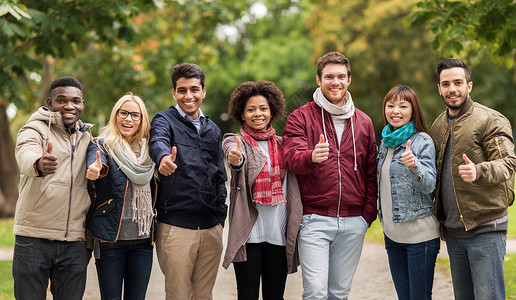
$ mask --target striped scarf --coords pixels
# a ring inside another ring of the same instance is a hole
[[[413,134],[418,131],[414,123],[413,119],[406,124],[396,130],[389,124],[386,125],[382,131],[382,140],[386,147],[393,148],[399,146]]]
[[[241,128],[240,132],[247,142],[248,142],[262,152],[256,140],[267,140],[270,160],[270,172],[267,161],[256,178],[252,188],[253,198],[253,202],[264,205],[275,205],[286,202],[284,197],[282,188],[286,172],[286,165],[283,158],[283,153],[281,145],[275,137],[275,131],[270,125],[266,131],[257,131],[253,129],[245,123]]]

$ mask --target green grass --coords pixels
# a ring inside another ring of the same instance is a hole
[[[8,218],[4,219],[0,219],[0,247],[8,247],[10,248],[14,247],[14,240],[13,229],[14,219],[12,218]]]
[[[0,300],[9,299],[14,299],[13,283],[12,272],[12,261],[0,261]]]
[[[0,300],[14,299],[13,283],[12,270],[12,261],[9,260],[5,261],[0,261]],[[13,231],[14,218],[7,218],[5,219],[0,219],[0,248],[10,248],[14,247],[14,238]]]
[[[513,204],[513,205],[509,207],[509,214],[508,233],[508,237],[516,237],[516,203]]]

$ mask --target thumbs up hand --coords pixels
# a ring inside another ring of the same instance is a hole
[[[89,166],[87,170],[86,178],[90,180],[95,180],[99,178],[100,177],[100,173],[102,169],[102,165],[100,152],[98,149],[96,152],[96,161]]]
[[[320,138],[318,145],[317,143],[312,153],[311,158],[312,163],[321,163],[327,160],[329,155],[329,143],[325,142],[325,138],[323,134],[322,135],[321,133]]]
[[[52,154],[53,147],[53,143],[50,141],[48,141],[48,147],[46,152],[44,152],[40,159],[37,162],[37,170],[41,172],[43,175],[54,174],[56,170],[58,165],[58,161],[56,156]]]
[[[459,173],[464,181],[467,182],[474,182],[477,178],[477,173],[475,164],[468,158],[466,154],[463,154],[463,158],[465,162],[465,164],[458,167]]]
[[[239,165],[241,161],[242,151],[241,145],[241,141],[240,137],[236,137],[236,147],[232,148],[229,153],[228,156],[228,160],[230,164],[234,166],[238,166]]]
[[[407,143],[406,149],[404,153],[402,153],[402,161],[406,167],[411,167],[415,165],[416,158],[415,157],[410,149],[411,144],[411,140],[408,140]]]
[[[176,166],[175,161],[177,153],[177,148],[173,145],[172,150],[170,155],[163,156],[160,162],[158,170],[160,174],[165,175],[163,176],[168,176],[175,172],[176,168],[177,170],[177,164]]]

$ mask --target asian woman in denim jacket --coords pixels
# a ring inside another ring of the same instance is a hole
[[[413,90],[406,86],[396,84],[386,95],[383,102],[384,128],[382,132],[382,140],[378,155],[378,173],[379,207],[378,211],[384,233],[385,245],[387,251],[391,273],[397,293],[399,299],[431,299],[435,264],[440,247],[439,234],[439,224],[434,214],[433,194],[436,182],[435,151],[434,143],[428,134],[428,130],[416,95]]]

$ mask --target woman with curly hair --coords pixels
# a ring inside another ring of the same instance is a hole
[[[87,156],[87,179],[94,181],[96,196],[86,228],[95,240],[94,249],[101,299],[122,299],[122,285],[124,290],[124,299],[144,299],[150,277],[153,259],[153,246],[152,241],[154,225],[154,214],[153,209],[155,192],[154,171],[155,165],[150,158],[148,142],[150,134],[150,124],[146,108],[141,98],[130,93],[120,98],[113,107],[108,125],[102,129],[98,138],[89,144]]]
[[[244,82],[232,92],[228,107],[228,112],[232,119],[241,125],[240,133],[235,134],[229,133],[224,136],[223,145],[224,155],[231,170],[231,182],[228,241],[223,265],[226,269],[233,262],[237,284],[238,299],[258,299],[261,278],[263,299],[283,299],[287,274],[296,272],[298,264],[296,240],[302,213],[299,189],[295,175],[287,172],[281,145],[282,139],[275,135],[275,131],[272,127],[272,121],[282,116],[285,108],[285,102],[282,92],[274,83],[266,81]]]

